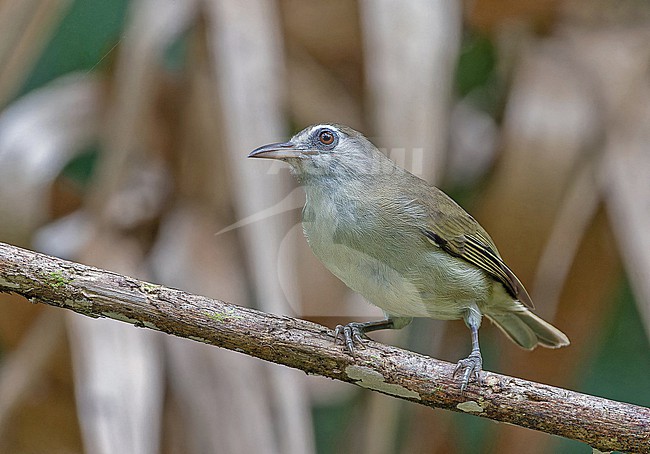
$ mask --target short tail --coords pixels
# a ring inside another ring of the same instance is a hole
[[[523,310],[515,311],[496,315],[492,314],[485,314],[491,320],[516,344],[525,349],[532,350],[538,345],[549,348],[559,348],[570,344],[568,337],[561,331],[523,307]]]

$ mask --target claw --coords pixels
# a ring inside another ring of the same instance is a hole
[[[482,369],[482,358],[479,351],[473,351],[468,357],[459,361],[453,373],[453,377],[455,378],[459,371],[463,370],[460,388],[463,393],[472,377],[473,377],[479,385],[483,385],[483,382],[480,373]]]
[[[362,328],[362,324],[353,322],[346,325],[337,325],[334,332],[335,344],[340,339],[347,348],[350,354],[354,355],[356,347],[365,348],[363,341],[366,337]]]

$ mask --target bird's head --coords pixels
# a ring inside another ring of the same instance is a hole
[[[287,142],[269,144],[258,148],[251,152],[247,157],[279,159],[291,165],[293,171],[300,179],[305,180],[321,177],[340,177],[346,175],[353,175],[359,178],[372,175],[388,166],[392,167],[392,163],[380,153],[374,145],[360,133],[348,127],[336,124],[320,124],[307,127],[295,135]]]

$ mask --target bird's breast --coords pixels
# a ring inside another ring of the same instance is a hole
[[[314,253],[328,269],[348,286],[362,295],[370,302],[392,315],[414,317],[429,317],[441,319],[455,319],[461,317],[464,310],[463,301],[472,302],[477,291],[471,282],[478,276],[479,281],[483,278],[482,274],[440,250],[424,250],[420,238],[411,233],[395,235],[390,233],[381,217],[372,217],[372,210],[354,210],[354,203],[338,203],[334,198],[324,197],[314,200],[314,195],[308,193],[308,200],[303,212],[303,230],[310,246]]]

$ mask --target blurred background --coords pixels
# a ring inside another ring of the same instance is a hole
[[[298,223],[303,194],[281,164],[244,159],[258,145],[284,140],[311,123],[340,122],[361,130],[389,156],[453,196],[489,230],[502,254],[531,292],[538,313],[564,331],[573,342],[567,349],[522,352],[486,321],[480,333],[486,369],[645,406],[650,406],[650,240],[650,2],[639,0],[476,0],[472,1],[314,0],[0,0],[0,240],[171,286],[271,312],[291,314],[329,325],[381,316],[324,269],[308,250]],[[0,298],[0,453],[378,453],[589,453],[589,446],[471,416],[430,409],[237,354],[109,320],[94,320],[3,294]],[[401,333],[378,333],[372,337],[455,363],[470,351],[469,333],[462,322],[417,321]]]

